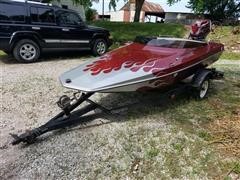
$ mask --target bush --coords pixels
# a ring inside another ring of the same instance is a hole
[[[98,12],[94,9],[88,8],[85,10],[86,21],[93,21],[94,20],[97,13]]]

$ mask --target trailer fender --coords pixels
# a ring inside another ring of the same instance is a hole
[[[202,70],[198,70],[196,74],[194,76],[192,82],[192,87],[197,88],[199,88],[203,82],[206,78],[211,78],[212,76],[212,71],[208,69],[200,69]]]

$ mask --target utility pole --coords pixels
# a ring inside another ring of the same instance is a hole
[[[104,22],[104,0],[102,0],[102,19]]]

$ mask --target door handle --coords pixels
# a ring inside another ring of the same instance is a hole
[[[69,32],[69,29],[65,28],[63,28],[62,31]]]
[[[33,30],[40,30],[42,28],[38,27],[32,27]]]

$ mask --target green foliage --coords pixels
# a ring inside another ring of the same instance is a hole
[[[116,9],[116,3],[119,1],[117,0],[110,0],[109,5],[109,7],[110,11],[112,7],[115,11]]]
[[[212,19],[217,20],[224,20],[230,18],[235,18],[239,16],[240,14],[240,2],[235,0],[210,0],[206,1],[198,0],[190,0],[188,4],[188,7],[195,11],[193,12],[200,13],[209,13],[212,17]]]
[[[189,0],[188,5],[187,7],[191,8],[195,13],[206,13],[210,14],[212,19],[215,20],[222,21],[226,19],[235,18],[240,16],[240,1],[238,0],[210,0],[206,1],[202,0]],[[168,3],[171,5],[180,1],[181,0],[168,0]]]
[[[174,5],[173,4],[178,2],[182,0],[169,0],[166,2],[170,5]]]
[[[85,10],[86,21],[90,21],[94,20],[94,18],[97,13],[98,12],[94,9],[88,8]]]

